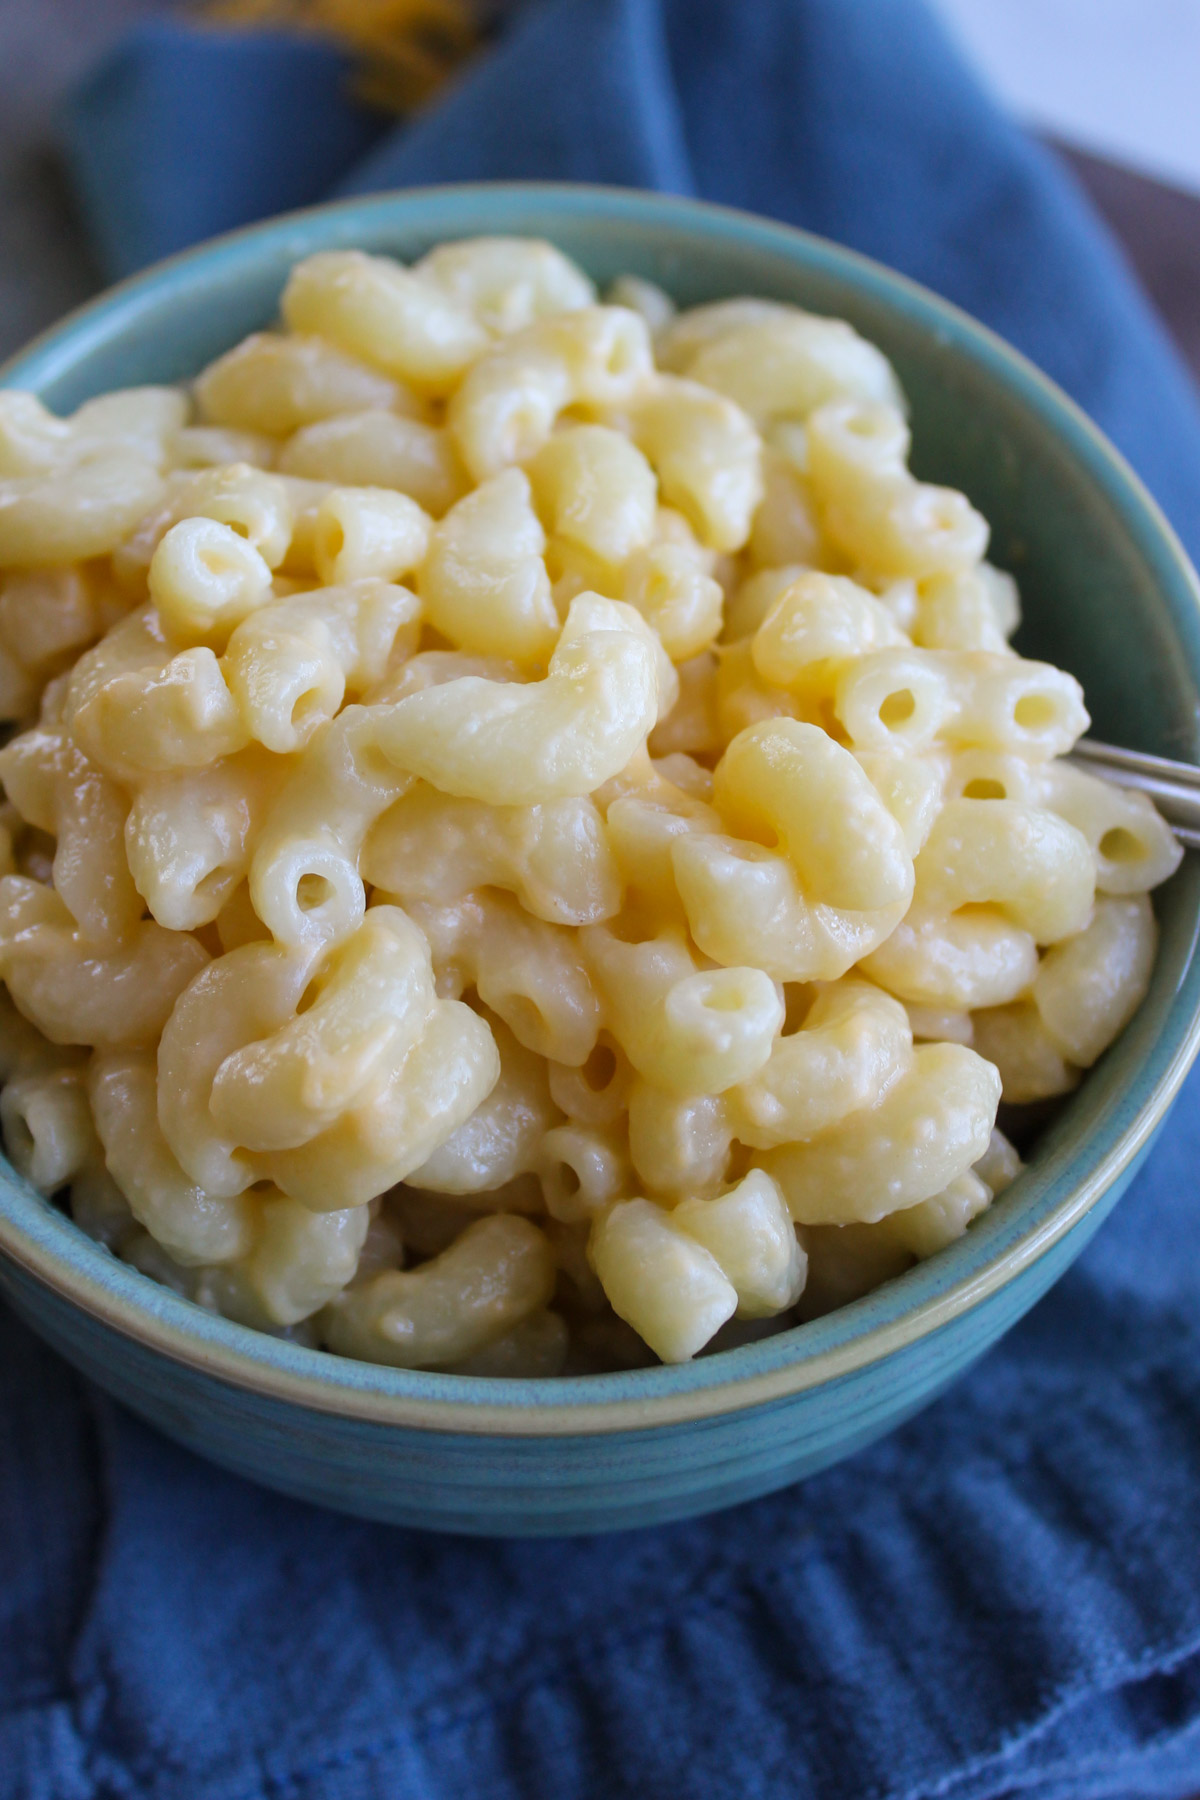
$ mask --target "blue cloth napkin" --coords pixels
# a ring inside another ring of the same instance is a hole
[[[255,1489],[180,1452],[89,1389],[11,1319],[0,1322],[0,1800],[795,1800],[1150,1800],[1200,1789],[1200,1075],[1195,1076],[1146,1169],[1080,1264],[968,1379],[896,1435],[803,1486],[701,1522],[605,1539],[520,1545],[424,1536],[345,1520]],[[1200,549],[1200,421],[1185,377],[1113,248],[1061,172],[992,109],[919,7],[905,0],[561,0],[519,13],[502,42],[426,116],[380,140],[353,171],[330,121],[328,165],[303,169],[315,193],[479,176],[570,176],[693,191],[807,224],[904,267],[996,325],[1067,385],[1138,463],[1193,546]],[[135,35],[78,99],[71,128],[74,157],[114,267],[307,195],[279,145],[296,139],[295,102],[267,71],[275,50],[161,26]],[[205,122],[201,150],[170,96],[175,83]]]

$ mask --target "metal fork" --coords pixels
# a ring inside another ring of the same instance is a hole
[[[1200,850],[1200,767],[1083,738],[1074,747],[1069,759],[1086,765],[1116,785],[1142,792],[1152,800],[1182,845],[1191,850]]]

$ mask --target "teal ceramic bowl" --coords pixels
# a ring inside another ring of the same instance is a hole
[[[538,1383],[395,1371],[316,1353],[213,1317],[113,1259],[0,1163],[0,1290],[28,1323],[83,1372],[166,1433],[217,1463],[297,1496],[385,1521],[480,1534],[561,1534],[649,1524],[732,1504],[799,1479],[867,1444],[929,1402],[1039,1299],[1082,1249],[1134,1175],[1194,1056],[1200,1036],[1200,970],[1192,956],[1200,907],[1200,858],[1190,858],[1158,899],[1163,938],[1151,992],[1138,1016],[1041,1140],[1028,1171],[952,1248],[841,1312],[766,1340],[678,1367]],[[891,357],[912,401],[918,472],[963,489],[993,523],[993,557],[1019,577],[1027,616],[1021,648],[1072,669],[1083,681],[1098,737],[1160,753],[1194,757],[1200,696],[1200,588],[1167,524],[1119,456],[1058,390],[995,337],[928,293],[862,258],[786,227],[691,201],[615,190],[518,185],[447,188],[355,201],[285,218],[208,245],[138,277],[65,321],[2,371],[61,411],[113,386],[180,379],[272,316],[289,264],[318,248],[355,245],[412,259],[440,240],[487,232],[538,234],[553,240],[601,282],[628,270],[659,281],[685,304],[743,293],[779,297],[851,321]]]

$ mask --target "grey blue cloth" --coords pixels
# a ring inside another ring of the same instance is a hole
[[[356,1523],[282,1499],[198,1463],[92,1392],[10,1318],[0,1336],[0,1800],[806,1800],[1169,1800],[1200,1790],[1200,1081],[1192,1079],[1150,1161],[1092,1248],[1027,1321],[946,1397],[891,1438],[801,1487],[702,1521],[606,1539],[529,1544],[454,1540]],[[1137,463],[1193,548],[1200,548],[1200,418],[1186,378],[1112,246],[1060,170],[991,107],[924,13],[908,0],[557,0],[518,12],[501,42],[428,114],[355,152],[338,81],[291,88],[294,49],[160,26],[133,36],[76,99],[69,134],[87,205],[113,268],[126,268],[206,232],[330,192],[489,176],[571,177],[694,192],[807,225],[901,267],[985,318],[1062,380]]]

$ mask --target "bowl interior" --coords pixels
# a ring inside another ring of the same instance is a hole
[[[179,380],[273,316],[289,265],[314,250],[348,244],[411,259],[445,238],[508,232],[549,237],[602,283],[625,271],[657,280],[683,304],[747,293],[784,299],[849,320],[892,358],[912,404],[915,469],[966,492],[993,525],[991,558],[1019,579],[1025,615],[1019,648],[1072,670],[1083,683],[1096,736],[1166,755],[1196,758],[1200,699],[1200,594],[1190,567],[1160,515],[1115,452],[1052,384],[980,326],[902,278],[821,240],[738,213],[663,196],[552,185],[512,185],[417,191],[317,209],[234,235],[135,278],[47,334],[0,374],[4,384],[32,387],[58,412],[115,386]],[[6,1169],[0,1180],[0,1240],[34,1242],[66,1288],[215,1353],[247,1379],[271,1366],[319,1383],[383,1396],[530,1407],[660,1399],[790,1368],[796,1386],[817,1381],[829,1355],[853,1346],[864,1361],[903,1334],[916,1335],[1009,1274],[1072,1223],[1141,1147],[1187,1068],[1200,1009],[1200,978],[1191,958],[1200,910],[1200,858],[1190,858],[1156,900],[1163,936],[1151,994],[1135,1020],[1040,1141],[1028,1172],[953,1248],[830,1318],[683,1367],[542,1383],[502,1382],[384,1370],[321,1356],[210,1317],[109,1258]]]

